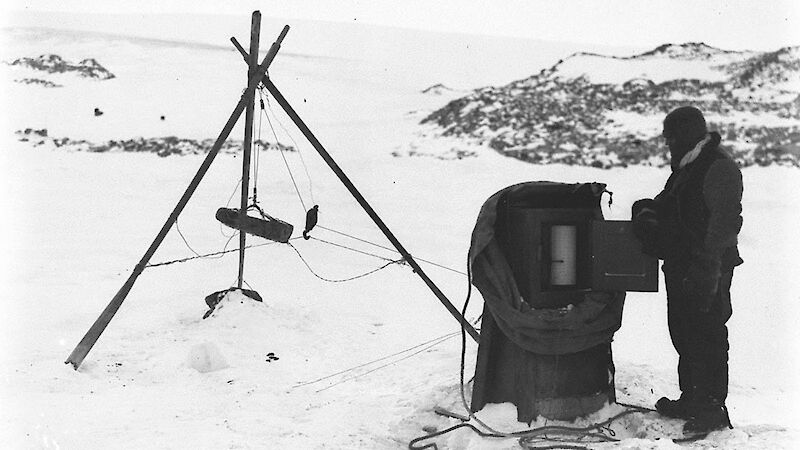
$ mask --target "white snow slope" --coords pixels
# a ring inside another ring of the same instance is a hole
[[[238,261],[236,253],[145,269],[116,316],[77,372],[63,362],[134,268],[202,162],[203,155],[160,158],[152,154],[70,152],[16,141],[14,130],[47,127],[50,136],[97,141],[143,136],[216,137],[238,100],[246,78],[241,58],[225,41],[233,34],[244,44],[250,22],[246,14],[234,20],[190,19],[166,28],[152,18],[135,16],[130,28],[151,33],[138,39],[84,32],[94,26],[110,33],[124,18],[73,20],[44,16],[38,22],[85,31],[3,30],[2,60],[53,53],[74,61],[92,57],[117,75],[112,81],[91,81],[67,75],[36,75],[64,85],[56,89],[15,83],[19,70],[3,65],[2,208],[4,214],[0,332],[0,447],[14,449],[224,449],[403,449],[414,437],[458,423],[433,414],[436,405],[462,413],[458,392],[460,341],[457,324],[409,267],[396,264],[354,281],[333,283],[316,278],[289,245],[269,245],[247,250],[245,281],[265,298],[263,304],[232,295],[206,321],[204,296],[235,284]],[[293,27],[269,74],[404,245],[417,257],[437,264],[423,267],[459,308],[466,293],[465,261],[471,231],[482,201],[501,188],[522,181],[604,182],[614,193],[614,205],[605,208],[606,218],[626,219],[633,200],[657,193],[668,174],[662,169],[639,167],[612,170],[530,165],[478,147],[473,158],[392,157],[392,151],[413,145],[423,154],[448,154],[450,142],[417,137],[419,119],[448,99],[420,92],[437,81],[460,90],[521,78],[553,63],[555,46],[466,36],[445,36],[351,25],[319,29],[349,45],[336,46],[316,35],[313,23]],[[797,273],[800,176],[789,168],[746,168],[743,228],[740,247],[746,263],[737,270],[733,288],[734,314],[730,324],[731,393],[728,402],[735,430],[716,433],[690,448],[797,448],[800,282]],[[320,277],[342,280],[377,268],[392,260],[397,254],[329,230],[336,230],[389,248],[389,244],[273,101],[270,118],[282,143],[292,142],[276,119],[286,127],[302,152],[285,154],[304,201],[301,205],[279,152],[261,152],[258,197],[267,212],[303,228],[305,208],[320,204],[320,226],[311,234],[320,240],[291,242]],[[676,356],[669,342],[663,289],[659,294],[629,293],[622,327],[613,343],[619,401],[649,406],[661,395],[677,395]],[[186,242],[199,254],[222,250],[232,233],[213,218],[217,207],[238,204],[241,159],[220,154],[178,221]],[[591,448],[672,448],[681,423],[639,413],[612,425],[621,443],[591,444]],[[441,448],[518,448],[517,439],[484,440],[464,429],[435,440]],[[155,263],[194,256],[174,227],[150,262]],[[497,405],[478,414],[496,428],[518,429],[511,405]],[[271,44],[283,23],[264,20],[261,47]],[[467,343],[467,379],[474,370],[475,344]],[[274,140],[265,117],[255,129],[266,140]],[[475,319],[483,306],[476,292],[467,316]],[[185,42],[143,39],[182,35],[192,36]],[[194,37],[200,35],[221,37],[216,48]],[[619,410],[610,406],[589,420],[603,420]],[[482,54],[506,65],[483,64]],[[446,51],[471,46],[477,53]],[[551,54],[550,59],[531,59],[532,54]],[[359,254],[322,240],[362,250]],[[95,106],[106,113],[95,118]]]

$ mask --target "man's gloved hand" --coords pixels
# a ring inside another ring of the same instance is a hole
[[[715,258],[708,255],[696,255],[690,263],[688,269],[687,275],[683,282],[684,289],[690,300],[696,307],[699,312],[706,313],[710,310],[717,295],[720,276],[720,262],[719,258]]]
[[[659,256],[658,245],[658,228],[659,226],[655,200],[650,199],[642,199],[637,201],[632,205],[631,214],[631,219],[634,234],[642,244],[642,251],[646,254],[654,256]]]

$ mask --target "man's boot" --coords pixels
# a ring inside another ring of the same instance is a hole
[[[672,418],[687,419],[692,417],[691,411],[692,403],[691,397],[686,393],[682,393],[679,399],[675,400],[672,400],[666,397],[663,397],[658,400],[655,405],[656,410],[663,416]]]
[[[703,435],[708,433],[726,428],[733,429],[729,416],[727,408],[724,403],[718,401],[712,398],[704,401],[695,403],[690,409],[691,418],[684,424],[683,433],[688,436],[695,435]]]

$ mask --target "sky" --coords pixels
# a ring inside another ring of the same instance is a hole
[[[550,0],[439,0],[435,1],[417,0],[393,1],[339,0],[334,1],[312,0],[239,0],[222,2],[217,0],[45,0],[12,0],[3,4],[4,10],[59,11],[102,13],[171,13],[228,14],[243,15],[257,9],[266,17],[319,20],[342,22],[353,21],[370,24],[437,31],[520,37],[554,41],[626,46],[650,47],[666,43],[699,42],[731,50],[771,50],[790,45],[800,45],[800,2],[796,0]]]

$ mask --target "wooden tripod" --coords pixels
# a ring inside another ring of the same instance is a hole
[[[280,48],[282,42],[289,30],[289,25],[285,26],[261,63],[257,64],[258,40],[260,28],[260,12],[256,11],[252,15],[251,38],[252,59],[248,59],[249,66],[247,87],[212,147],[194,177],[157,235],[129,277],[71,353],[65,362],[71,364],[76,371],[121,306],[137,279],[176,221],[211,165],[242,113],[246,110],[249,115],[245,130],[242,196],[242,214],[246,213],[249,190],[249,161],[252,136],[252,120],[254,105],[255,91]],[[243,231],[240,235],[240,261],[238,285],[241,288],[243,270],[245,237]]]
[[[248,64],[248,82],[247,87],[208,154],[165,223],[129,277],[74,349],[65,362],[77,370],[121,306],[137,279],[176,221],[206,173],[242,113],[246,115],[240,216],[246,214],[249,196],[249,178],[255,91],[259,84],[263,83],[362,207],[412,268],[419,275],[434,294],[475,340],[479,341],[479,334],[424,272],[412,256],[401,244],[328,153],[269,79],[267,72],[289,30],[289,25],[285,26],[259,65],[257,59],[258,55],[261,15],[258,10],[252,13],[250,50],[249,54],[234,38],[230,38]],[[238,288],[242,288],[246,238],[244,231],[240,231]]]

